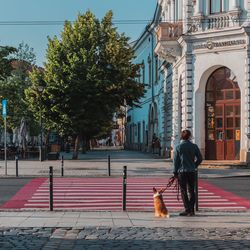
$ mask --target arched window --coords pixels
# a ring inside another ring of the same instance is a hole
[[[236,77],[230,69],[225,67],[221,67],[213,72],[209,77],[206,88],[206,102],[205,106],[206,112],[206,159],[215,160],[234,160],[239,159],[240,147],[241,116],[241,96],[240,89],[237,82]]]

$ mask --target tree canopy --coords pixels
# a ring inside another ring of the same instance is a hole
[[[31,69],[35,62],[35,56],[33,52],[33,49],[23,42],[19,44],[17,49],[10,47],[2,47],[2,50],[0,50],[0,70],[1,74],[0,87],[1,96],[7,100],[7,108],[8,128],[13,129],[20,126],[21,119],[24,118],[28,121],[33,121],[30,124],[34,123],[33,115],[27,108],[24,98],[24,92],[31,84],[29,80],[28,73]]]
[[[48,58],[43,71],[38,69],[33,70],[31,74],[32,86],[26,90],[26,99],[31,110],[36,113],[39,108],[37,104],[39,97],[43,109],[43,115],[46,120],[46,126],[55,129],[62,135],[73,134],[79,135],[88,138],[98,135],[103,129],[111,126],[113,114],[117,108],[126,102],[129,106],[138,105],[140,97],[144,94],[144,89],[143,85],[135,81],[139,66],[132,63],[134,56],[134,51],[129,45],[129,38],[123,34],[119,34],[112,23],[113,14],[110,10],[100,22],[89,10],[84,14],[79,14],[76,21],[73,23],[66,21],[60,38],[57,37],[49,38],[46,58]],[[39,85],[44,86],[43,94],[39,96],[38,89]]]
[[[13,60],[11,56],[17,50],[13,47],[7,46],[0,46],[0,80],[2,80],[4,79],[11,74],[12,68],[12,62]]]

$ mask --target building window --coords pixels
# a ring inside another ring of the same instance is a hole
[[[211,0],[210,3],[210,8],[211,14],[222,12],[222,3],[221,5],[222,0]]]
[[[159,65],[158,61],[159,63],[158,56],[156,56],[155,59],[155,82],[157,85],[158,81],[158,65],[159,67],[158,63]]]
[[[179,1],[177,0],[175,2],[175,20],[176,22],[179,18]]]
[[[224,12],[229,10],[229,0],[210,0],[210,13],[212,14]]]
[[[152,81],[152,77],[151,66],[152,62],[150,56],[148,56],[148,61],[147,59],[148,65],[148,87],[151,88]]]
[[[145,84],[145,64],[143,59],[141,66],[142,72],[142,83]]]

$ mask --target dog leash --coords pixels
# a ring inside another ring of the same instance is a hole
[[[179,196],[180,192],[179,187],[178,178],[177,178],[173,176],[169,179],[169,180],[165,188],[161,189],[161,193],[165,192],[167,189],[173,186],[173,190],[177,190],[177,199],[179,202]]]

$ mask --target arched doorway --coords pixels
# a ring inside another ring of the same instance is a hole
[[[205,103],[206,119],[206,144],[205,155],[206,159],[215,160],[239,160],[240,144],[240,90],[236,78],[230,69],[223,66],[212,73],[208,80],[206,87],[206,99]]]

